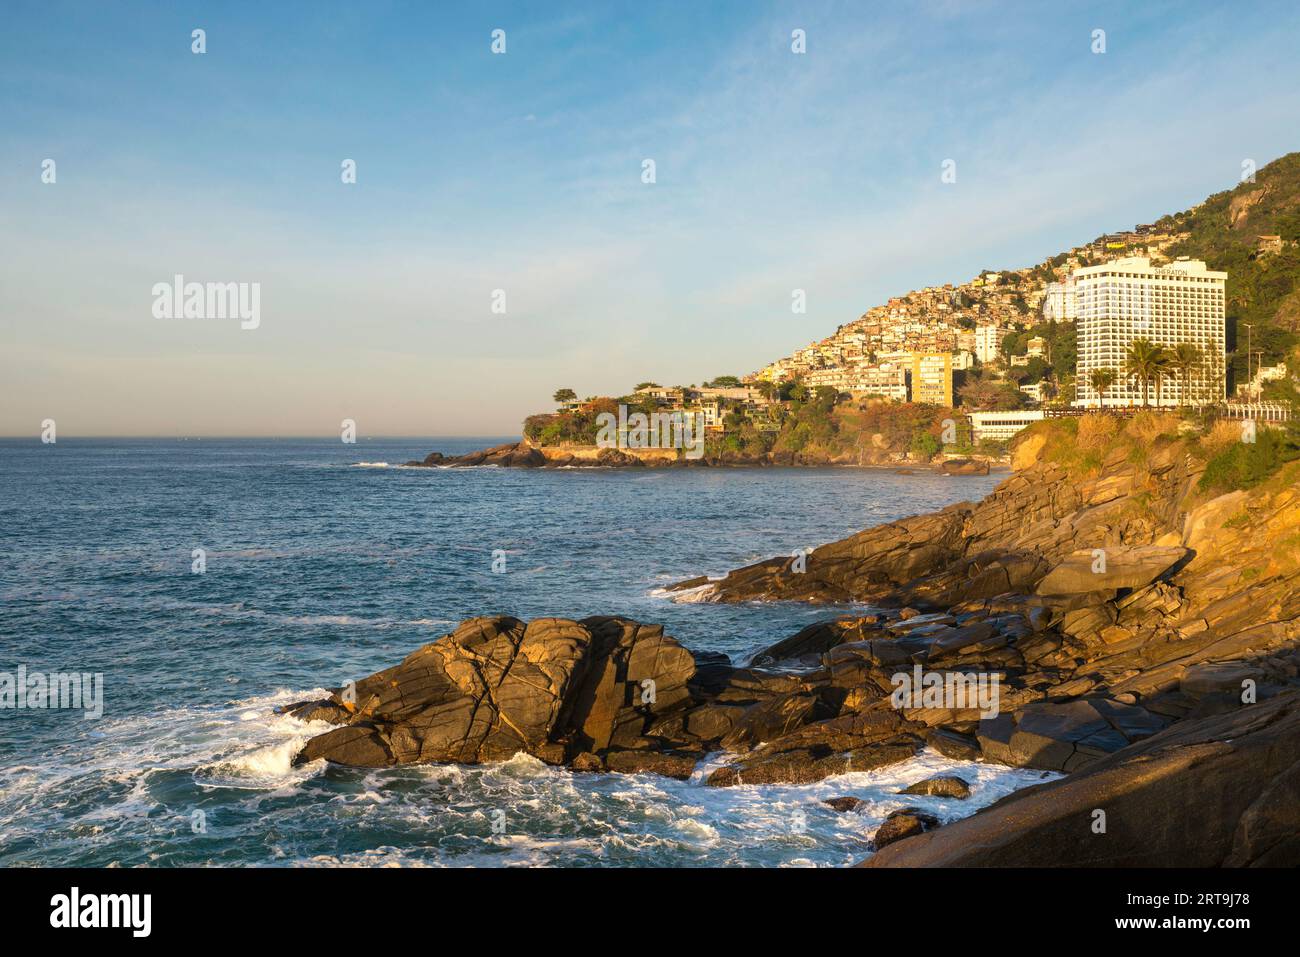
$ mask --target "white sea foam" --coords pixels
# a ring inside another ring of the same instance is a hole
[[[317,689],[273,692],[216,706],[179,709],[123,719],[103,718],[104,739],[94,748],[60,749],[44,767],[20,763],[0,771],[0,828],[13,842],[41,842],[42,854],[62,852],[76,859],[103,847],[111,864],[167,863],[175,848],[156,840],[160,828],[189,843],[187,862],[207,861],[203,836],[189,834],[192,809],[205,807],[210,828],[237,833],[246,828],[280,834],[263,863],[311,866],[472,866],[742,864],[775,866],[844,865],[868,857],[870,836],[889,813],[904,806],[919,806],[947,822],[964,816],[1021,787],[1056,775],[950,760],[930,750],[891,768],[840,775],[814,784],[707,787],[705,777],[730,756],[710,754],[688,782],[651,775],[575,774],[523,754],[486,766],[434,765],[324,774],[324,761],[294,769],[291,760],[309,738],[329,727],[274,713],[277,706],[326,694]],[[965,800],[897,794],[910,784],[937,773],[956,773],[971,783],[972,796]],[[364,850],[340,855],[330,835],[344,828],[368,842]],[[836,813],[822,802],[837,796],[855,796],[863,803],[852,813]],[[4,857],[4,862],[40,863],[45,857]],[[493,833],[496,813],[504,813],[505,833]],[[104,795],[89,804],[80,798],[89,788]]]
[[[715,592],[713,583],[712,582],[689,589],[673,590],[666,588],[654,588],[648,592],[648,597],[655,598],[666,598],[676,603],[683,604],[706,603],[710,601]]]

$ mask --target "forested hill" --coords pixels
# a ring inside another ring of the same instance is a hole
[[[1252,323],[1251,348],[1263,351],[1262,363],[1266,365],[1285,359],[1300,341],[1300,153],[1290,153],[1257,170],[1252,183],[1248,178],[1230,190],[1215,194],[1193,209],[1162,218],[1156,225],[1188,236],[1170,249],[1170,254],[1205,260],[1211,268],[1228,272],[1226,291],[1229,335],[1228,349],[1236,352],[1235,381],[1245,381],[1246,323]],[[1281,236],[1282,248],[1279,252],[1261,251],[1261,236]],[[1232,336],[1235,331],[1242,341],[1234,343]]]

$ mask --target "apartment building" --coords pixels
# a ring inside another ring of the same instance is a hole
[[[911,384],[911,400],[915,403],[932,403],[945,406],[953,406],[953,380],[952,355],[946,351],[942,353],[917,353],[912,355]]]
[[[831,368],[814,370],[805,375],[804,382],[809,388],[828,386],[842,392],[870,395],[877,395],[892,401],[905,402],[908,397],[906,367],[891,363],[883,363],[877,366],[862,365],[844,368]]]
[[[983,364],[994,362],[1000,356],[1002,340],[1004,333],[997,325],[981,325],[976,328],[975,333],[974,350],[976,358]]]
[[[1196,344],[1204,358],[1203,367],[1189,376],[1189,396],[1182,396],[1183,376],[1171,373],[1162,380],[1159,396],[1160,406],[1201,405],[1221,401],[1225,394],[1225,272],[1211,271],[1203,261],[1182,258],[1166,266],[1152,267],[1149,257],[1129,257],[1075,270],[1078,346],[1076,406],[1098,406],[1100,400],[1090,381],[1093,369],[1113,369],[1116,381],[1104,393],[1105,407],[1143,405],[1143,386],[1126,375],[1126,354],[1131,343],[1140,337],[1170,348],[1182,343]],[[1152,387],[1148,401],[1156,404],[1156,390]]]
[[[1047,285],[1043,301],[1043,314],[1045,318],[1061,321],[1073,321],[1077,319],[1076,298],[1076,285],[1073,275],[1062,282],[1054,282]]]

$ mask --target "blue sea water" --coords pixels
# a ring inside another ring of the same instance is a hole
[[[968,801],[898,798],[897,787],[958,764],[928,752],[905,765],[804,786],[717,789],[645,775],[575,775],[525,757],[486,767],[437,766],[365,771],[315,765],[291,769],[291,755],[322,727],[275,714],[274,707],[391,665],[469,616],[497,613],[528,617],[618,614],[661,624],[687,647],[725,652],[736,660],[837,610],[784,604],[675,604],[658,590],[668,583],[829,541],[864,527],[987,493],[997,480],[845,469],[529,470],[396,468],[435,449],[456,454],[505,439],[361,439],[354,446],[324,439],[64,439],[51,446],[32,440],[0,440],[0,671],[99,672],[104,676],[104,716],[95,720],[67,710],[0,710],[0,864],[120,866],[157,865],[840,865],[863,858],[873,829],[887,812],[910,802],[955,818],[1039,778],[1039,774],[977,765],[960,767],[976,792]],[[819,801],[843,793],[866,799],[862,813],[836,814]],[[207,570],[193,573],[193,550],[202,548]],[[495,550],[506,552],[504,574],[491,570]]]

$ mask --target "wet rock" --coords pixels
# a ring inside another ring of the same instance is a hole
[[[733,678],[737,670],[732,665],[728,656],[719,652],[696,651],[692,653],[695,660],[695,672],[688,684],[694,692],[701,696],[711,696],[723,690]]]
[[[979,760],[981,756],[981,750],[979,741],[968,735],[957,732],[950,729],[940,728],[931,731],[926,742],[941,754],[955,760]]]
[[[609,751],[605,756],[605,764],[608,770],[620,773],[652,773],[682,780],[690,779],[700,756],[685,753],[627,750]]]
[[[592,773],[601,772],[605,770],[604,764],[600,757],[590,752],[582,752],[575,756],[570,763],[571,770],[578,772],[588,772]]]
[[[848,796],[824,799],[822,803],[841,813],[852,812],[863,803],[859,798]]]
[[[732,729],[721,739],[720,746],[727,751],[747,751],[763,742],[779,738],[816,717],[831,717],[826,714],[818,714],[820,699],[812,693],[796,692],[755,704],[747,708],[736,720]]]
[[[938,827],[940,823],[936,816],[915,808],[905,808],[891,813],[877,830],[872,840],[872,845],[877,851],[889,845],[910,837],[924,833]]]
[[[973,475],[989,475],[989,465],[988,460],[951,459],[938,464],[937,470],[945,474],[958,476]]]
[[[913,784],[897,793],[911,795],[921,795],[962,799],[968,798],[970,792],[970,787],[967,781],[959,777],[950,775],[938,775]]]
[[[740,784],[811,783],[836,774],[872,770],[907,760],[915,755],[924,744],[916,732],[920,727],[905,720],[894,711],[876,710],[842,716],[803,726],[775,740],[764,744],[735,762],[712,772],[706,782],[710,786],[732,786]]]
[[[330,700],[319,700],[293,703],[276,709],[277,713],[291,715],[303,721],[321,721],[332,724],[338,724],[346,722],[351,716],[352,712],[345,706]]]
[[[812,655],[819,655],[837,645],[863,640],[879,631],[877,627],[882,617],[875,615],[848,617],[811,624],[793,635],[766,648],[754,656],[755,665],[769,664]]]

